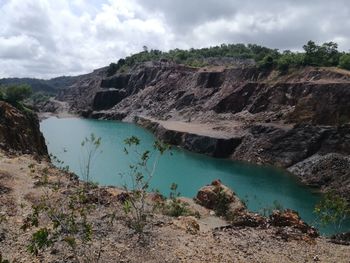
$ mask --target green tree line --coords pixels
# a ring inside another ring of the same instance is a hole
[[[150,50],[146,47],[143,48],[143,51],[126,57],[121,59],[116,63],[111,63],[108,69],[108,75],[112,75],[119,71],[120,72],[124,71],[140,62],[164,60],[172,61],[181,64],[197,67],[205,66],[205,59],[210,58],[222,58],[253,59],[261,69],[267,70],[274,69],[284,72],[291,68],[297,68],[307,66],[312,66],[327,67],[336,66],[345,69],[350,70],[350,53],[342,52],[338,51],[338,44],[334,42],[328,42],[318,45],[313,41],[309,40],[303,47],[304,52],[294,52],[287,50],[281,52],[277,49],[273,49],[255,44],[223,44],[219,46],[197,49],[192,48],[188,50],[174,49],[167,52],[163,52],[159,50]]]

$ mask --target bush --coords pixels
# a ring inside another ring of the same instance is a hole
[[[170,216],[177,217],[187,215],[192,215],[192,214],[188,208],[187,209],[188,204],[179,200],[180,193],[177,190],[178,185],[174,183],[173,183],[170,188],[171,191],[169,197],[169,201],[166,205],[164,211],[165,214]]]
[[[148,150],[141,152],[139,148],[141,142],[138,137],[133,136],[124,140],[125,144],[124,152],[128,155],[130,151],[134,152],[139,159],[134,163],[129,165],[130,171],[127,175],[128,175],[131,181],[131,188],[126,185],[123,187],[127,193],[125,197],[122,201],[123,203],[123,209],[127,217],[128,226],[135,231],[139,235],[140,239],[144,237],[144,230],[148,223],[148,219],[151,212],[146,200],[147,196],[147,190],[149,189],[149,185],[153,177],[160,157],[170,146],[165,145],[160,142],[156,141],[153,146],[155,153],[157,154],[153,162],[150,165],[151,157],[151,151]]]
[[[350,70],[350,53],[346,53],[348,54],[344,54],[340,57],[339,62],[339,67],[347,70]]]
[[[324,196],[322,200],[316,205],[314,211],[318,216],[320,223],[324,226],[329,225],[333,225],[336,230],[339,231],[344,221],[350,218],[350,206],[346,200],[346,199],[340,196],[333,192],[327,192]]]
[[[11,103],[17,103],[22,101],[25,99],[29,98],[32,93],[32,90],[30,86],[28,85],[23,85],[25,84],[21,85],[13,85],[5,87],[2,88],[2,91],[4,100],[5,100]]]
[[[274,66],[274,58],[270,55],[266,55],[268,56],[265,56],[262,60],[258,62],[258,65],[261,70],[269,70],[273,68]]]

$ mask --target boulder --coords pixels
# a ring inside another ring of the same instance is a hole
[[[330,237],[332,238],[330,239],[332,243],[344,245],[350,246],[350,232],[344,232],[346,233],[342,233],[336,234]]]
[[[200,227],[196,218],[192,216],[180,216],[172,222],[175,227],[185,230],[187,234],[188,233],[193,234],[193,235],[198,233],[200,229]]]
[[[288,231],[292,234],[294,235],[296,230],[297,233],[305,234],[310,237],[314,238],[319,236],[319,234],[315,228],[311,226],[310,226],[302,220],[297,212],[289,209],[284,210],[286,211],[282,211],[276,210],[270,215],[269,219],[269,223],[273,226],[285,228],[282,232],[280,231],[284,235],[288,236]],[[286,233],[286,229],[288,230]]]
[[[266,218],[258,214],[254,213],[246,212],[242,212],[235,216],[233,221],[232,224],[233,226],[250,227],[260,227],[264,228],[267,227],[268,223]]]
[[[215,180],[209,185],[203,187],[199,190],[195,199],[197,203],[209,209],[215,210],[220,212],[220,214],[227,215],[233,215],[243,211],[246,209],[245,205],[241,201],[236,195],[233,191],[226,186],[222,184],[220,180]],[[222,211],[224,209],[227,211]]]

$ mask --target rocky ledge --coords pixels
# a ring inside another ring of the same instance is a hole
[[[3,101],[0,101],[0,148],[8,152],[17,153],[21,153],[34,154],[38,156],[48,156],[48,153],[44,137],[40,131],[38,118],[37,118],[36,114],[28,110],[20,110],[13,106]]]

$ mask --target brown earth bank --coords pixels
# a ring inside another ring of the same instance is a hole
[[[4,150],[15,152],[35,154],[38,156],[47,156],[48,154],[47,148],[45,143],[45,139],[40,131],[38,118],[37,115],[29,110],[20,110],[13,106],[3,101],[0,101],[0,148]]]
[[[282,212],[276,211],[268,218],[250,213],[232,191],[217,181],[200,189],[195,200],[180,198],[181,202],[188,202],[188,207],[196,216],[169,217],[160,210],[154,210],[148,217],[146,232],[142,239],[128,225],[129,219],[123,211],[121,196],[125,196],[125,192],[116,188],[106,187],[92,187],[86,190],[86,199],[78,201],[82,205],[91,207],[85,220],[91,223],[91,240],[85,243],[78,243],[74,251],[67,245],[67,239],[61,238],[51,246],[45,247],[35,256],[30,254],[27,249],[34,232],[43,227],[54,229],[51,222],[46,216],[40,217],[39,225],[24,230],[23,227],[33,213],[33,205],[37,205],[44,201],[50,204],[51,209],[62,209],[70,205],[71,196],[87,185],[77,180],[75,176],[59,170],[45,161],[38,161],[29,155],[10,157],[1,152],[0,165],[0,203],[1,207],[0,240],[0,249],[3,259],[7,259],[11,262],[79,262],[130,262],[349,262],[350,246],[335,244],[323,237],[318,237],[317,232],[302,221],[295,212],[288,210]],[[218,192],[225,194],[228,201],[229,220],[215,216],[213,210],[218,205]],[[156,195],[150,194],[147,202],[150,206],[160,199]],[[111,225],[112,214],[114,219]]]
[[[333,190],[350,200],[350,163],[349,159],[350,149],[350,72],[334,68],[317,68],[309,67],[292,71],[283,75],[275,71],[262,71],[255,67],[238,65],[229,67],[225,66],[211,66],[204,68],[191,68],[167,62],[148,62],[136,66],[128,72],[118,73],[107,78],[106,69],[97,70],[90,74],[83,76],[72,86],[60,92],[57,99],[69,103],[71,111],[86,117],[128,121],[135,121],[141,125],[154,131],[158,138],[193,151],[217,157],[246,161],[261,164],[269,164],[284,168],[299,177],[301,181],[308,185],[319,188],[323,191]]]

